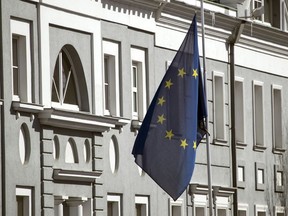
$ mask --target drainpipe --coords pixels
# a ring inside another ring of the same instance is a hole
[[[235,27],[232,33],[228,39],[227,39],[226,43],[229,48],[230,71],[230,98],[231,106],[230,104],[231,110],[231,145],[232,167],[232,186],[236,189],[234,194],[233,205],[233,216],[237,216],[238,210],[238,201],[237,180],[237,156],[236,139],[235,118],[235,56],[234,49],[235,45],[239,40],[244,28],[246,22],[247,21],[243,20],[236,26]]]
[[[3,72],[4,74],[3,65],[3,44],[2,46],[3,38],[2,33],[3,29],[2,24],[3,20],[2,20],[4,15],[2,15],[3,3],[4,5],[3,1],[0,1],[0,51],[0,83],[0,111],[0,143],[0,164],[1,162],[0,169],[0,176],[1,174],[0,181],[0,194],[1,199],[0,208],[0,215],[5,215],[5,207],[6,209],[5,202],[5,192],[4,194],[5,188],[5,165],[4,144],[4,123],[3,104],[3,98],[4,92],[3,94],[4,89],[3,84],[4,77]]]

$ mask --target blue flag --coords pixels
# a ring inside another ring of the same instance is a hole
[[[158,88],[146,114],[134,144],[132,153],[135,157],[135,161],[157,184],[175,200],[182,194],[187,187],[191,179],[193,173],[197,146],[206,132],[204,120],[207,116],[206,103],[199,59],[197,28],[196,16],[195,15],[193,21],[181,45]]]

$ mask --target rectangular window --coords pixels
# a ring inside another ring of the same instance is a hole
[[[226,140],[225,127],[225,111],[224,82],[224,73],[216,72],[214,70],[213,77],[213,82],[214,86],[213,91],[214,114],[214,138],[216,139],[216,143],[218,141],[224,141]]]
[[[275,191],[278,192],[284,192],[284,178],[283,169],[282,167],[278,165],[274,165],[274,173]]]
[[[253,84],[253,104],[254,108],[253,112],[254,116],[254,147],[261,148],[261,147],[264,148],[264,112],[263,93],[263,83],[258,81],[254,81]]]
[[[283,148],[283,144],[282,135],[283,137],[282,130],[282,87],[277,85],[272,85],[272,122],[273,142],[273,146],[277,151],[277,149],[281,150]]]
[[[283,31],[288,31],[288,2],[284,0],[283,0],[281,5],[282,9],[281,12],[282,10],[281,23],[282,21],[281,26]]]
[[[19,63],[18,59],[19,53],[19,38],[15,36],[12,39],[12,63],[13,73],[12,77],[13,81],[12,87],[13,85],[13,95],[18,96],[19,94],[19,74]]]
[[[264,170],[262,169],[258,169],[257,172],[257,184],[264,184]]]
[[[149,198],[146,196],[136,196],[135,199],[135,215],[138,216],[148,216],[149,214]]]
[[[247,216],[248,214],[248,204],[240,203],[238,203],[238,216]]]
[[[132,65],[132,94],[133,94],[132,98],[133,116],[138,116],[139,105],[138,84],[138,79],[139,69],[141,68],[141,64],[137,63],[138,62],[133,62]]]
[[[205,212],[205,208],[203,207],[195,207],[195,216],[206,216]]]
[[[27,22],[12,20],[10,21],[11,33],[11,62],[12,92],[13,100],[25,102],[32,102],[31,73],[31,56],[30,33],[30,24]]]
[[[168,215],[173,216],[183,216],[184,214],[183,210],[184,206],[183,205],[183,200],[181,199],[177,199],[179,200],[173,201],[171,198],[170,201],[170,214]]]
[[[143,120],[146,113],[147,106],[146,91],[146,53],[144,49],[132,48],[131,49],[131,77],[132,99],[132,117],[134,120],[138,120],[142,121]]]
[[[115,42],[107,41],[104,40],[103,43],[103,62],[103,81],[104,103],[103,101],[104,107],[104,114],[107,115],[116,116],[120,116],[120,101],[119,74],[119,44]]]
[[[245,181],[244,168],[243,166],[238,166],[238,181],[243,182]]]
[[[281,171],[277,171],[276,174],[276,185],[282,187],[283,185],[283,172]]]
[[[275,211],[274,215],[277,216],[284,216],[285,214],[285,207],[281,206],[276,206],[274,207]]]
[[[240,160],[236,162],[238,163],[237,171],[237,177],[238,181],[237,182],[238,188],[245,188],[246,184],[246,177],[245,170],[246,172],[245,167],[245,161]]]
[[[258,216],[266,216],[267,208],[267,206],[265,205],[255,205],[255,215]]]
[[[238,210],[238,216],[246,216],[247,214],[248,213],[244,210]]]
[[[255,162],[257,163],[255,163],[255,167],[256,183],[256,190],[264,190],[265,188],[265,168],[264,164],[260,163]]]
[[[18,187],[16,188],[16,192],[17,210],[17,216],[32,216],[32,190],[27,188],[22,188]]]
[[[119,195],[107,195],[107,216],[121,216],[121,210],[122,206],[121,201],[121,196]]]
[[[217,216],[226,216],[227,214],[227,210],[225,209],[217,209]]]
[[[284,28],[283,23],[285,19],[285,0],[258,0],[254,0],[250,2],[252,3],[251,7],[251,14],[252,18],[260,21],[277,28],[282,28],[284,31],[283,26]],[[287,11],[287,6],[286,9]]]
[[[220,216],[226,216],[228,215],[228,211],[229,205],[230,205],[232,204],[228,202],[230,202],[228,197],[218,196],[216,197],[216,201],[217,215]]]
[[[238,144],[242,144],[242,146],[245,142],[245,134],[244,129],[245,131],[245,118],[244,114],[245,114],[244,94],[244,89],[243,85],[244,79],[239,77],[235,77],[235,125],[236,139],[236,143]]]
[[[206,216],[207,214],[207,197],[206,195],[194,194],[194,210],[193,208],[194,214],[192,215],[199,216]]]

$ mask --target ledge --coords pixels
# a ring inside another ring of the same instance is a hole
[[[44,110],[43,106],[38,104],[28,103],[26,103],[18,101],[13,101],[12,103],[12,107],[15,111],[31,113],[38,113]]]
[[[131,129],[135,131],[138,131],[140,128],[142,124],[142,121],[136,120],[132,120],[131,123]]]
[[[87,113],[75,111],[58,109],[54,108],[48,108],[40,112],[38,116],[41,124],[50,126],[70,129],[74,129],[84,131],[99,132],[101,133],[109,130],[113,128],[119,129],[129,122],[124,120],[126,119],[122,119],[113,117],[97,116]]]
[[[267,147],[258,145],[254,145],[253,148],[254,151],[263,152],[267,149]]]
[[[276,148],[274,147],[272,151],[275,155],[276,154],[283,155],[281,154],[285,153],[286,149],[280,148]]]
[[[198,194],[207,195],[209,193],[208,186],[209,185],[204,185],[195,183],[191,183],[190,185],[189,183],[189,192],[188,190],[189,195]],[[216,196],[221,195],[219,196],[224,196],[228,197],[236,192],[237,190],[236,188],[228,187],[216,186],[212,186],[212,190],[213,192]]]
[[[236,147],[239,149],[243,149],[248,146],[247,145],[247,144],[242,142],[238,142],[240,141],[236,142]]]
[[[54,180],[63,181],[88,183],[93,183],[95,180],[96,179],[100,177],[102,173],[98,172],[79,171],[71,170],[54,169],[53,172],[53,178]]]

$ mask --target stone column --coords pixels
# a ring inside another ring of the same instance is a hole
[[[69,200],[66,201],[67,206],[68,204],[69,210],[69,216],[83,216],[83,206],[82,204],[88,200],[86,197],[69,197]]]
[[[55,196],[54,199],[54,216],[63,216],[63,202],[68,199],[68,196]]]

